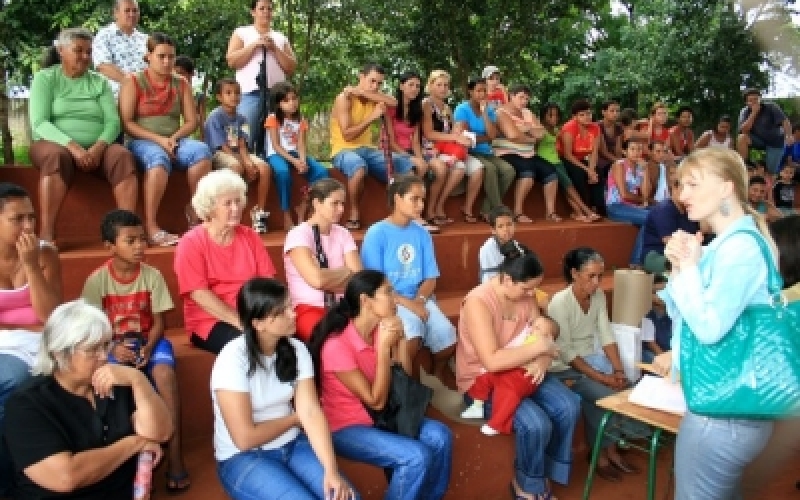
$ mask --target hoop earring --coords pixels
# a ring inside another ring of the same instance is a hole
[[[720,213],[723,217],[727,217],[730,216],[731,206],[730,201],[726,199],[724,200],[723,200],[720,206]]]

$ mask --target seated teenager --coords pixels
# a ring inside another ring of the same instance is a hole
[[[333,443],[337,454],[348,459],[384,468],[390,479],[384,498],[396,500],[440,500],[447,491],[451,473],[453,437],[447,426],[426,416],[422,419],[418,437],[414,438],[377,428],[368,410],[379,411],[385,407],[391,382],[391,369],[403,338],[403,323],[396,315],[396,294],[386,276],[375,270],[364,270],[355,274],[348,283],[343,296],[314,329],[310,345],[323,410],[331,426]]]
[[[760,90],[753,88],[747,88],[743,93],[745,100],[745,105],[740,112],[738,122],[739,134],[736,141],[736,150],[745,161],[749,158],[750,149],[763,150],[769,175],[778,174],[785,151],[785,147],[794,144],[794,137],[792,133],[792,126],[782,109],[775,103],[763,101]]]
[[[60,263],[57,251],[52,245],[38,238],[35,233],[36,216],[29,194],[19,186],[5,182],[0,184],[0,253],[3,264],[0,268],[0,429],[3,423],[8,398],[18,386],[30,377],[30,370],[40,345],[42,327],[52,311],[62,300],[62,287]],[[10,459],[4,447],[0,445],[0,497],[11,493],[13,476]]]
[[[396,92],[397,106],[388,108],[387,113],[388,138],[393,154],[408,155],[414,167],[415,174],[425,180],[429,171],[433,175],[429,185],[429,199],[438,199],[448,175],[448,168],[444,161],[424,151],[422,147],[421,123],[423,118],[421,79],[420,75],[414,72],[406,72],[400,75]],[[419,221],[428,231],[435,233],[441,230],[435,218],[433,202],[427,204],[425,218]]]
[[[212,172],[200,181],[192,201],[194,209],[203,222],[191,230],[182,237],[175,251],[174,268],[184,308],[185,329],[193,345],[216,354],[231,340],[241,334],[242,328],[235,310],[236,295],[244,282],[253,277],[274,277],[275,269],[261,238],[253,229],[240,224],[246,201],[246,185],[240,176],[227,169]]]
[[[699,224],[689,219],[687,214],[685,205],[680,201],[681,185],[680,179],[674,176],[670,188],[669,198],[658,203],[649,209],[642,230],[643,234],[642,253],[646,260],[652,252],[663,259],[665,246],[673,234],[678,230],[682,230],[690,234],[696,234],[700,229]]]
[[[42,69],[34,75],[30,93],[30,119],[33,136],[30,153],[32,163],[41,173],[39,185],[41,214],[40,238],[46,241],[54,241],[56,220],[75,170],[100,174],[108,180],[119,208],[132,210],[136,208],[138,184],[133,156],[122,146],[115,143],[121,131],[120,120],[111,88],[103,76],[89,69],[92,40],[90,32],[82,28],[63,30],[54,46],[48,49]]]
[[[460,211],[465,223],[475,223],[480,220],[473,213],[473,207],[482,185],[484,174],[484,165],[476,158],[468,154],[468,149],[472,144],[471,138],[464,134],[463,126],[455,123],[452,112],[446,100],[450,95],[450,75],[442,70],[435,70],[430,73],[425,88],[429,95],[423,102],[422,135],[436,156],[447,164],[449,172],[443,188],[436,199],[428,198],[429,207],[433,205],[434,221],[438,225],[449,224],[454,221],[446,216],[444,206],[447,199],[466,175],[468,179],[464,203]]]
[[[650,145],[651,151],[650,158],[647,166],[649,179],[651,180],[651,194],[648,202],[655,203],[663,201],[669,198],[669,181],[674,175],[676,168],[676,164],[675,159],[667,145],[659,141],[655,141]]]
[[[644,235],[641,229],[645,222],[648,211],[649,202],[650,184],[646,161],[642,157],[643,149],[639,142],[629,140],[624,143],[625,159],[619,161],[613,165],[609,173],[606,206],[609,219],[614,221],[631,223],[639,229],[635,242],[630,262],[632,266],[640,267],[643,262],[642,248]]]
[[[562,113],[560,107],[556,104],[551,102],[546,104],[541,108],[539,118],[545,130],[544,135],[538,143],[533,161],[537,163],[545,162],[554,169],[558,177],[558,184],[566,195],[567,202],[572,209],[571,218],[581,222],[594,222],[602,218],[596,214],[583,202],[580,195],[576,190],[571,179],[566,170],[558,153],[557,145]],[[607,177],[607,167],[605,171]]]
[[[330,133],[332,164],[348,178],[347,184],[350,212],[345,223],[346,228],[352,230],[361,228],[360,215],[360,206],[365,177],[368,173],[384,183],[389,181],[385,153],[378,148],[373,140],[371,127],[373,123],[380,121],[389,108],[398,105],[392,96],[382,93],[380,89],[385,77],[385,69],[374,63],[366,63],[359,72],[359,83],[354,87],[348,86],[335,98],[330,121]],[[412,170],[413,165],[407,156],[389,153],[392,157],[392,164],[395,174],[405,174]]]
[[[602,119],[596,122],[600,129],[602,134],[599,146],[597,167],[601,185],[605,185],[610,167],[613,163],[622,158],[621,141],[624,130],[622,125],[619,120],[620,116],[620,104],[614,100],[606,100],[601,105],[601,111]]]
[[[722,115],[719,119],[714,129],[703,132],[697,140],[695,144],[695,149],[710,147],[718,147],[730,149],[734,149],[735,145],[731,135],[731,119],[729,115]]]
[[[393,288],[398,306],[397,314],[401,318],[406,339],[406,368],[410,370],[410,364],[423,344],[428,347],[433,356],[433,375],[437,377],[448,387],[454,387],[455,381],[449,362],[455,350],[456,336],[455,328],[439,307],[434,294],[439,273],[431,235],[420,226],[412,222],[422,211],[425,198],[425,188],[422,180],[414,176],[402,176],[389,186],[388,193],[390,214],[387,218],[372,225],[367,231],[362,242],[361,255],[364,267],[385,273]]]
[[[14,464],[17,482],[16,498],[72,498],[76,499],[103,498],[116,499],[131,498],[138,457],[141,452],[152,453],[156,465],[162,457],[161,443],[168,439],[173,431],[173,421],[166,406],[142,372],[133,367],[106,363],[112,344],[112,329],[108,319],[102,311],[81,299],[55,307],[44,328],[41,345],[33,372],[35,376],[18,389],[8,402],[6,414],[5,439]]]
[[[669,141],[667,147],[675,157],[675,161],[679,163],[682,158],[690,154],[694,149],[695,145],[693,132],[691,126],[693,119],[693,111],[691,107],[687,106],[682,106],[676,111],[677,124],[669,129]]]
[[[323,179],[312,184],[309,194],[312,210],[311,217],[288,232],[283,247],[284,263],[286,278],[296,316],[296,334],[302,341],[309,341],[313,327],[321,320],[326,311],[341,294],[349,278],[362,268],[359,252],[351,233],[338,223],[343,214],[346,194],[344,186],[335,179]]]
[[[175,493],[187,490],[191,484],[182,455],[180,424],[180,400],[176,370],[176,361],[171,342],[164,337],[165,323],[163,314],[174,306],[165,281],[158,269],[143,262],[147,241],[141,219],[134,213],[123,210],[115,210],[106,214],[101,224],[101,233],[104,244],[111,255],[110,259],[90,275],[84,284],[82,296],[86,301],[104,311],[111,322],[114,343],[109,355],[109,362],[135,367],[143,371],[151,381],[166,404],[172,418],[175,431],[168,445],[167,491]]]
[[[321,408],[314,383],[314,367],[305,344],[293,338],[295,317],[286,286],[270,278],[254,278],[244,283],[237,297],[237,311],[244,333],[226,345],[215,361],[211,374],[211,390],[214,415],[214,452],[217,463],[217,473],[227,494],[234,500],[277,500],[281,499],[314,500],[350,500],[359,498],[338,472],[327,421]]]
[[[557,148],[569,176],[573,184],[585,203],[592,209],[595,214],[605,212],[605,202],[603,198],[604,187],[600,182],[600,178],[597,168],[601,131],[599,126],[592,121],[591,105],[588,100],[580,99],[574,102],[571,107],[572,118],[561,128],[557,144]]]
[[[468,149],[468,154],[481,162],[484,167],[484,200],[481,207],[481,213],[482,219],[486,220],[490,211],[498,207],[504,206],[503,197],[513,182],[516,175],[515,169],[506,161],[494,154],[491,144],[497,135],[496,120],[496,107],[489,104],[490,99],[487,94],[487,81],[482,78],[471,78],[467,83],[468,99],[456,106],[453,117],[458,127],[471,133],[475,134],[475,144]]]
[[[119,102],[119,112],[125,132],[129,137],[128,148],[133,155],[139,168],[144,172],[144,211],[145,229],[151,244],[157,246],[177,245],[178,237],[163,230],[157,222],[157,216],[170,173],[174,167],[186,171],[190,192],[194,193],[199,180],[211,170],[211,152],[206,144],[191,138],[199,123],[191,89],[185,79],[174,74],[175,42],[163,33],[152,33],[147,42],[147,68],[126,78],[120,91]],[[187,204],[186,213],[190,228],[197,223],[197,215]]]

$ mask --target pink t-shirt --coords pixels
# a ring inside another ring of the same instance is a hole
[[[25,326],[36,325],[41,325],[42,323],[33,308],[30,293],[29,285],[25,284],[21,288],[0,290],[0,324]]]
[[[174,270],[178,278],[179,292],[183,300],[185,328],[188,334],[194,333],[203,339],[207,338],[215,323],[220,321],[209,314],[190,297],[190,293],[196,290],[207,289],[214,293],[225,303],[235,309],[237,293],[246,280],[255,277],[274,277],[276,272],[262,241],[258,234],[250,228],[240,225],[235,228],[233,240],[230,245],[222,246],[212,240],[204,226],[200,225],[183,235],[176,248],[174,262]]]
[[[290,251],[298,247],[306,247],[310,249],[313,257],[316,261],[316,245],[314,239],[312,227],[307,221],[295,227],[287,233],[284,245],[284,263],[286,278],[293,305],[304,304],[320,307],[324,307],[324,292],[309,285],[295,267],[289,255]],[[328,261],[329,268],[338,268],[345,265],[345,255],[350,252],[357,251],[355,242],[350,232],[346,228],[333,223],[328,234],[320,234],[321,245]]]
[[[321,355],[322,367],[322,387],[320,398],[323,411],[327,419],[331,432],[354,425],[373,426],[373,421],[360,399],[347,388],[336,376],[336,372],[346,372],[359,369],[372,385],[376,374],[377,354],[374,346],[378,341],[378,328],[373,334],[373,345],[367,345],[355,328],[351,321],[341,334],[329,337],[322,349]]]
[[[407,122],[396,119],[397,111],[397,107],[389,107],[386,114],[391,118],[396,143],[402,148],[407,151],[412,151],[412,142],[414,133],[416,129],[416,126],[410,126]]]

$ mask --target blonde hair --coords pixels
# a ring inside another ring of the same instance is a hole
[[[432,71],[430,73],[425,86],[425,91],[430,94],[430,89],[436,80],[443,78],[447,79],[449,83],[451,80],[449,73],[443,70],[438,69]]]
[[[682,177],[691,171],[698,170],[709,172],[726,181],[733,183],[734,195],[745,213],[754,219],[759,231],[769,245],[773,253],[773,257],[777,255],[777,248],[770,231],[765,217],[752,208],[748,200],[748,177],[746,167],[740,155],[735,151],[724,148],[704,148],[696,150],[683,160],[678,169],[678,175]]]
[[[210,172],[198,181],[197,187],[194,195],[190,201],[198,217],[204,221],[208,220],[213,210],[216,199],[219,195],[234,193],[239,197],[243,207],[246,203],[246,197],[247,185],[240,175],[228,169],[221,169]]]
[[[653,104],[650,111],[650,116],[654,116],[657,110],[662,109],[667,109],[667,105],[665,103],[658,101]]]

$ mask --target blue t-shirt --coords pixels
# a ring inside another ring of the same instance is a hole
[[[215,152],[228,142],[229,134],[236,134],[236,146],[229,144],[234,153],[238,151],[238,138],[244,138],[247,142],[249,139],[247,133],[243,127],[247,122],[243,115],[237,113],[233,116],[226,113],[222,107],[216,107],[208,116],[204,125],[204,135],[205,141],[213,153]]]
[[[439,270],[436,262],[432,238],[429,232],[413,221],[403,228],[383,219],[369,227],[365,234],[361,248],[361,257],[365,268],[383,272],[397,293],[409,299],[416,298],[421,281],[439,277]]]
[[[453,117],[455,122],[466,122],[469,131],[473,132],[477,135],[486,135],[487,131],[482,116],[476,115],[468,100],[460,104],[455,108]],[[492,149],[489,143],[478,143],[474,148],[470,148],[469,152],[487,155],[492,155]],[[489,118],[492,123],[496,123],[496,112],[494,107],[490,106],[487,111]]]
[[[667,199],[660,202],[653,206],[648,212],[645,223],[642,229],[644,238],[642,255],[645,256],[651,251],[657,251],[660,255],[664,253],[665,244],[663,242],[663,238],[671,235],[676,231],[681,229],[691,234],[695,234],[699,229],[699,223],[691,221],[685,213],[681,213],[671,199]]]
[[[790,146],[786,146],[784,155],[781,162],[781,166],[785,165],[788,159],[793,163],[800,163],[800,143],[796,142]]]

